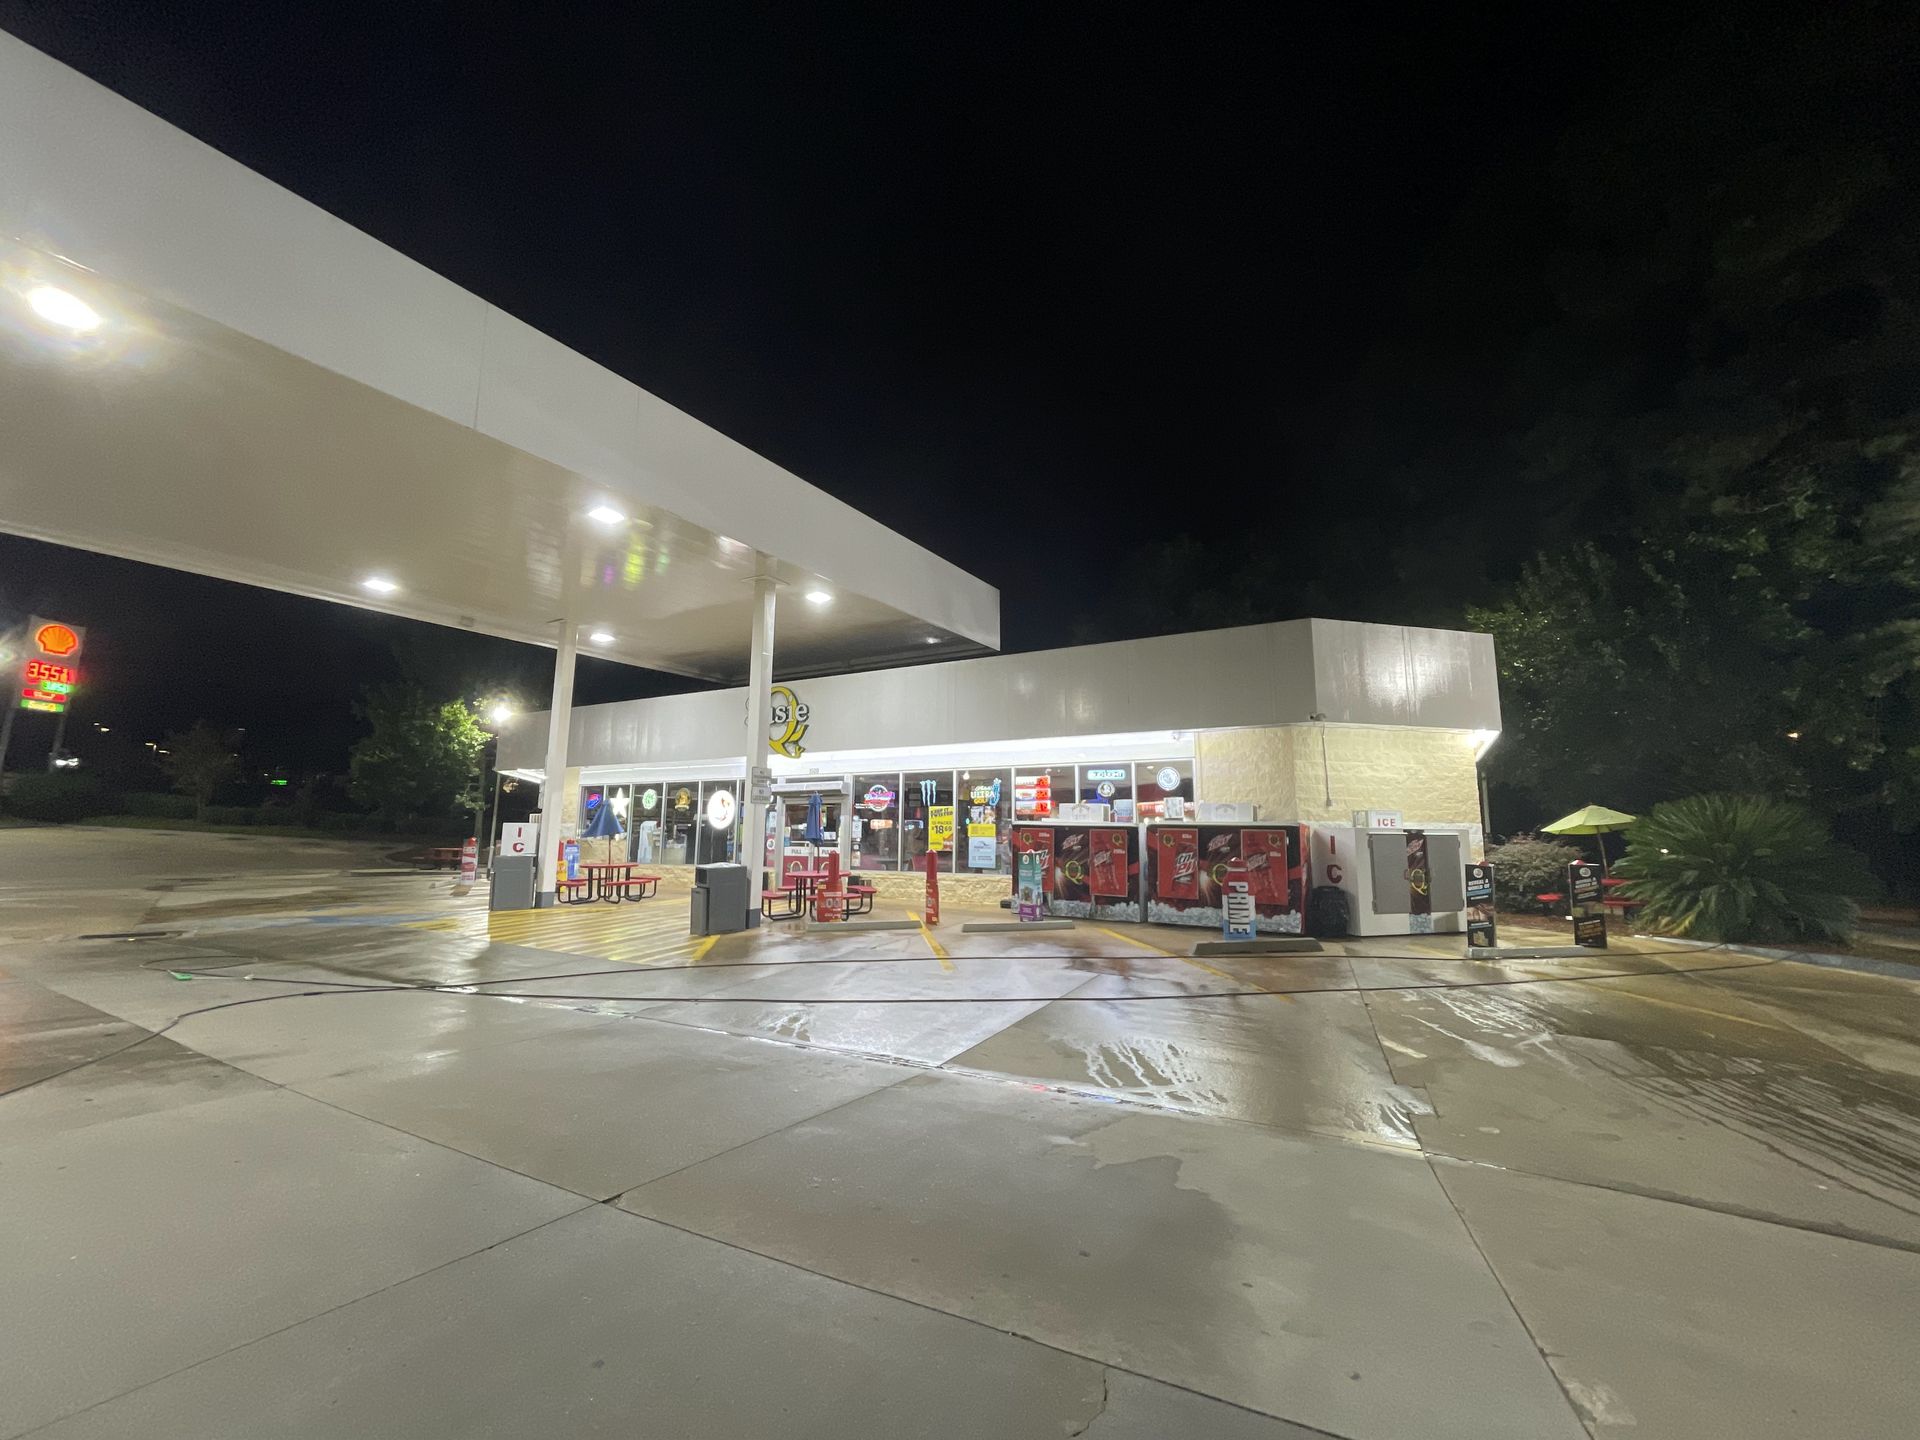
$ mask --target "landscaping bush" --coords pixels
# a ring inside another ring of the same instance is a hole
[[[48,773],[29,772],[15,776],[4,799],[5,812],[21,818],[58,823],[72,822],[111,812],[116,806],[97,776],[78,772]]]
[[[122,796],[116,812],[121,814],[172,819],[190,819],[195,816],[196,804],[190,796],[169,793],[149,792],[133,792]]]
[[[1622,891],[1642,903],[1641,924],[1669,933],[1714,942],[1749,943],[1849,938],[1857,920],[1856,900],[1872,893],[1872,880],[1861,856],[1832,842],[1823,823],[1801,805],[1765,796],[1710,794],[1660,804],[1628,830],[1628,852],[1613,872],[1627,882]]]
[[[1556,840],[1523,834],[1489,850],[1487,858],[1495,865],[1496,908],[1503,913],[1565,913],[1565,904],[1547,905],[1534,898],[1541,893],[1566,893],[1567,864],[1585,858],[1581,848]]]

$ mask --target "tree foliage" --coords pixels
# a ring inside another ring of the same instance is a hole
[[[193,798],[197,815],[202,817],[218,789],[237,778],[240,772],[240,759],[236,750],[222,734],[204,721],[197,721],[188,731],[168,734],[160,748],[164,752],[157,757],[175,791]]]
[[[1802,806],[1762,795],[1709,794],[1661,804],[1628,830],[1628,852],[1613,872],[1627,882],[1624,893],[1643,903],[1642,922],[1678,935],[1716,942],[1764,942],[1848,938],[1858,917],[1855,898],[1870,893],[1871,882],[1858,855],[1833,844],[1822,822]]]
[[[467,705],[459,700],[434,701],[417,685],[401,682],[370,688],[358,709],[372,731],[355,745],[350,762],[350,793],[355,801],[375,811],[382,819],[396,823],[443,816],[474,808],[478,793],[478,760],[488,737]]]

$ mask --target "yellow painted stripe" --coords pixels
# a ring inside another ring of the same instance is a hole
[[[1100,932],[1122,941],[1160,955],[1178,957],[1171,951],[1104,926],[1095,926]]]
[[[921,935],[946,973],[955,973],[955,968],[946,949],[936,940],[921,916],[914,914],[910,917],[919,922]]]

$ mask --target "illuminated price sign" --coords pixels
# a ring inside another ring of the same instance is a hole
[[[29,623],[23,664],[18,676],[18,706],[23,709],[52,713],[64,713],[79,682],[77,660],[84,642],[84,629],[36,616]]]

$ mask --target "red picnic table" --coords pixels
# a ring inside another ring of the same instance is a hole
[[[572,904],[600,900],[616,904],[625,899],[642,899],[650,897],[656,890],[660,879],[658,875],[634,874],[637,862],[584,862],[577,867],[587,875],[585,881],[562,881],[563,887],[570,890],[579,889],[583,892],[573,897]]]

